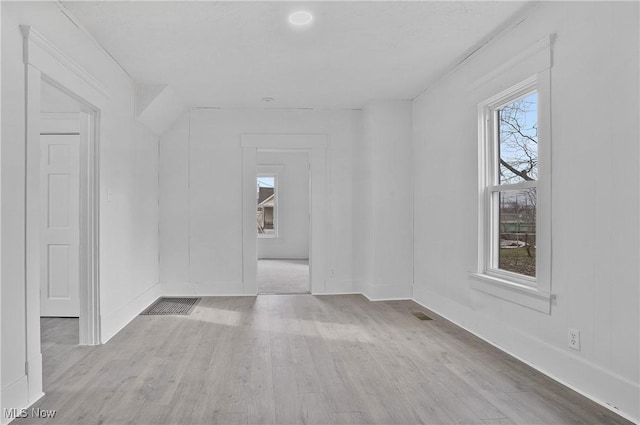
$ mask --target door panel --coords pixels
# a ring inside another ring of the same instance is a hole
[[[79,140],[79,135],[41,135],[41,198],[42,204],[41,233],[42,237],[41,250],[41,316],[72,317],[79,317]]]
[[[70,200],[72,185],[71,176],[68,174],[50,174],[48,177],[48,229],[57,228],[68,229],[71,221]]]
[[[56,245],[50,244],[48,247],[48,293],[47,295],[49,299],[66,299],[70,298],[70,276],[72,249],[71,245]]]

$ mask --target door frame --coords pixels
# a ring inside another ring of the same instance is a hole
[[[80,279],[80,295],[79,342],[83,345],[100,345],[99,270],[99,159],[100,112],[108,103],[108,92],[102,84],[31,26],[20,26],[23,37],[23,55],[25,70],[25,215],[25,261],[26,369],[29,402],[33,402],[42,396],[42,359],[40,339],[40,213],[40,118],[41,84],[43,80],[59,89],[83,105],[80,115]]]
[[[308,208],[307,227],[307,234],[308,238],[307,249],[307,260],[309,261],[308,278],[308,284],[307,291],[295,294],[311,294],[311,287],[312,281],[311,276],[310,261],[311,227],[311,163],[310,159],[311,155],[310,149],[296,149],[292,150],[286,149],[266,149],[258,148],[255,154],[272,152],[279,153],[306,153],[305,163],[309,166],[306,171],[308,182],[306,194],[306,199]],[[280,164],[258,164],[257,169],[256,178],[263,176],[275,176],[277,181],[276,186],[276,220],[278,218],[280,207],[278,194],[279,190],[280,180],[284,173],[284,165]],[[262,237],[258,236],[256,242],[261,239],[270,239],[270,236]],[[280,222],[275,223],[277,231],[279,231]],[[258,252],[256,255],[256,262],[260,261]],[[258,287],[256,292],[260,295],[260,288]]]
[[[265,150],[272,151],[306,151],[309,156],[309,197],[310,201],[309,240],[309,264],[310,294],[326,293],[326,262],[328,198],[327,193],[327,160],[326,156],[327,134],[241,134],[240,141],[242,152],[242,252],[242,276],[243,294],[258,295],[257,280],[257,238],[255,202],[255,181],[257,173],[257,152]]]

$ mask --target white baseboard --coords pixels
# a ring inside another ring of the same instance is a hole
[[[43,396],[43,359],[41,353],[38,353],[27,360],[28,379],[28,403],[32,404]]]
[[[256,296],[256,292],[251,291],[250,284],[246,284],[244,288],[241,282],[223,282],[219,283],[162,283],[162,296]],[[334,281],[328,280],[324,289],[316,290],[312,289],[312,295],[333,294],[347,294],[362,293],[353,289],[352,281],[342,280],[336,280]]]
[[[353,280],[339,278],[334,276],[334,277],[329,276],[326,279],[323,291],[313,291],[313,293],[326,293],[345,294],[357,292],[353,284]]]
[[[364,283],[362,286],[363,291],[362,292],[369,300],[374,301],[406,300],[412,299],[412,289],[411,285],[383,284],[376,284]]]
[[[308,262],[309,258],[307,257],[293,257],[289,256],[287,257],[272,257],[258,258],[258,260],[307,260]],[[264,238],[267,240],[270,238]]]
[[[156,284],[151,287],[115,311],[101,315],[101,339],[103,344],[107,342],[148,306],[161,296],[162,293],[160,284]]]
[[[202,296],[227,296],[250,295],[257,295],[253,291],[248,293],[245,292],[242,281],[234,281],[232,282],[199,283],[196,283],[196,293],[193,295]]]
[[[368,301],[375,302],[395,301],[411,301],[412,299],[408,297],[400,298],[371,298],[365,294],[362,294]]]
[[[28,407],[37,399],[30,403],[28,391],[28,379],[27,375],[24,375],[19,378],[4,388],[0,389],[0,400],[2,403],[2,410],[0,413],[0,423],[4,425],[9,423],[13,420],[4,416],[5,409],[17,409],[19,410]]]
[[[192,283],[170,282],[172,283],[162,282],[161,285],[161,296],[194,296],[197,292],[196,288],[196,284]]]
[[[232,282],[200,283],[162,283],[162,296],[195,296],[199,297],[204,296],[255,296],[257,293],[245,291],[242,282],[238,281]]]
[[[452,306],[450,301],[432,293],[423,295],[427,301],[414,298],[413,301],[428,309],[531,367],[628,420],[638,423],[638,396],[640,392],[640,386],[625,378],[552,345],[523,333],[511,330],[503,323],[487,323],[492,319],[472,317],[473,311],[466,311],[462,306]],[[536,358],[527,358],[512,347],[536,347]],[[612,392],[618,395],[616,404],[605,401]],[[483,324],[483,332],[466,324],[478,323],[479,319]],[[607,389],[609,394],[605,394],[601,389]]]
[[[255,297],[258,295],[256,294],[233,293],[221,294],[204,294],[186,295],[183,293],[166,293],[161,296],[164,297],[216,297],[220,298],[225,297]]]

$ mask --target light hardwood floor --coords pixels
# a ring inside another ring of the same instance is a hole
[[[75,365],[66,368],[47,384],[47,394],[34,407],[58,410],[54,420],[26,418],[16,423],[116,424],[275,424],[311,423],[320,424],[409,424],[418,423],[441,424],[457,423],[472,424],[619,424],[630,423],[410,301],[370,302],[361,296],[262,295],[255,297],[204,298],[189,316],[138,316],[108,343],[98,347],[74,347],[66,357],[75,356]],[[424,310],[434,321],[419,321],[409,313]]]
[[[260,259],[257,263],[257,275],[258,293],[263,294],[300,294],[309,293],[309,260],[283,259]]]
[[[78,345],[79,337],[79,322],[77,318],[48,318],[41,318],[41,347],[43,355],[43,387],[44,391],[48,391],[57,378],[58,378],[84,356],[85,350],[79,349]]]

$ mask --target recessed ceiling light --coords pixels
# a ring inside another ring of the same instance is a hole
[[[289,22],[294,25],[301,26],[310,24],[313,20],[312,14],[306,11],[296,11],[289,15]]]

